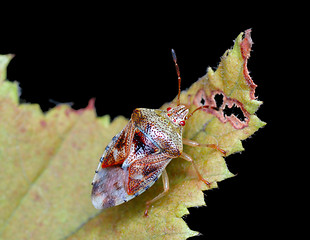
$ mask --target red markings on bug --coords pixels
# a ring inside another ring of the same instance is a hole
[[[151,155],[147,156],[141,161],[134,161],[130,166],[128,170],[128,175],[127,192],[130,196],[144,189],[151,184],[153,184],[159,176],[159,175],[167,165],[170,161],[166,156],[158,154],[159,155]]]
[[[250,88],[250,98],[254,100],[255,99],[258,97],[255,97],[255,89],[257,86],[253,81],[249,74],[249,72],[247,66],[247,62],[250,56],[250,53],[253,42],[251,38],[251,29],[249,29],[245,31],[245,36],[241,43],[240,42],[241,53],[244,60],[243,69],[243,71],[244,77],[247,83]]]
[[[205,91],[201,88],[196,94],[193,102],[196,106],[201,107],[199,106],[206,105],[210,108],[204,108],[201,110],[211,114],[217,117],[220,121],[224,123],[229,122],[233,127],[237,129],[241,129],[248,126],[249,120],[250,115],[246,109],[244,108],[242,103],[235,99],[228,98],[222,91],[215,91],[211,92],[211,96],[207,98]]]
[[[128,156],[130,147],[131,147],[133,130],[131,122],[129,122],[126,126],[121,132],[121,133],[114,137],[112,140],[111,144],[108,149],[102,163],[102,168],[105,168],[110,166],[122,164],[124,161]]]
[[[134,149],[133,154],[134,152],[135,159],[139,159],[145,157],[158,151],[158,149],[146,135],[140,131],[141,130],[136,129],[133,139],[133,143],[132,148]]]

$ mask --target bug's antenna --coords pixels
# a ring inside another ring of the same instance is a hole
[[[180,74],[179,67],[177,63],[177,59],[174,49],[171,49],[173,60],[174,61],[177,74],[178,78],[178,96],[177,105],[180,105],[180,100],[181,84],[181,79]]]
[[[207,105],[203,105],[197,108],[186,117],[186,121],[187,120],[197,111],[201,109],[205,109],[210,108],[208,109],[219,110],[217,108],[212,106]]]

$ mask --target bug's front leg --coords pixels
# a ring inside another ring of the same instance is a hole
[[[183,144],[190,146],[197,147],[208,147],[219,151],[225,156],[226,156],[227,152],[224,150],[220,148],[215,144],[201,144],[195,141],[183,138]]]
[[[148,210],[151,204],[163,197],[169,190],[169,180],[168,175],[166,171],[166,169],[164,169],[162,173],[162,177],[163,183],[164,191],[151,200],[146,202],[146,208],[144,214],[144,216],[148,217]]]
[[[207,180],[203,178],[199,171],[197,166],[193,160],[190,156],[183,152],[183,153],[179,156],[183,159],[192,163],[193,166],[199,179],[200,180],[202,181],[209,187],[211,183],[207,181]]]
[[[208,147],[219,151],[225,156],[227,152],[217,146],[216,144],[201,144],[195,141],[183,138],[183,144],[195,147]],[[211,183],[207,181],[207,180],[203,178],[199,171],[197,166],[193,160],[190,156],[183,152],[180,156],[183,159],[192,163],[193,166],[199,179],[199,180],[203,181],[209,188]]]

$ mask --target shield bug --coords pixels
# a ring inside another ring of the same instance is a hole
[[[105,149],[101,158],[92,183],[93,187],[92,192],[92,202],[95,208],[102,209],[119,205],[130,200],[144,192],[149,188],[162,176],[164,191],[153,199],[146,203],[145,217],[147,216],[150,205],[165,195],[169,189],[169,181],[167,173],[165,169],[171,160],[179,157],[192,163],[199,179],[209,186],[210,184],[200,173],[192,158],[183,151],[183,144],[197,147],[210,147],[222,152],[225,156],[225,151],[213,144],[200,144],[194,141],[182,138],[182,131],[187,119],[191,117],[196,110],[211,107],[206,105],[197,108],[191,113],[186,105],[180,104],[181,80],[179,68],[174,50],[172,48],[172,54],[175,65],[178,78],[178,96],[176,106],[167,108],[166,110],[139,108],[134,110],[128,123],[120,133],[115,136]]]

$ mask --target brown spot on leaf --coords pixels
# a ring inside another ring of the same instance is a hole
[[[45,120],[41,120],[40,123],[40,124],[44,129],[47,125],[47,124]]]
[[[34,192],[32,195],[34,201],[37,202],[41,200],[41,197],[38,192]]]
[[[20,127],[19,129],[21,133],[24,133],[28,130],[24,127]]]

